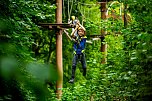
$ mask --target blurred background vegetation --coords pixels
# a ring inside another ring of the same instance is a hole
[[[151,22],[152,16],[152,3],[148,0],[117,0],[121,3],[117,3],[110,6],[113,1],[110,1],[106,7],[110,8],[109,14],[114,14],[119,18],[110,17],[105,21],[101,20],[100,5],[97,4],[98,0],[63,0],[64,3],[63,8],[63,22],[67,23],[69,16],[73,15],[77,16],[80,21],[84,25],[87,30],[87,37],[91,40],[90,35],[100,35],[101,31],[101,28],[106,27],[108,33],[106,36],[105,41],[108,45],[107,64],[101,64],[101,59],[104,53],[100,52],[101,40],[95,41],[91,44],[87,44],[86,48],[87,68],[87,76],[85,79],[82,75],[82,69],[80,64],[77,66],[75,83],[72,85],[68,83],[71,74],[72,54],[72,44],[63,33],[63,65],[64,75],[62,100],[69,101],[108,101],[150,101],[152,93],[152,72],[151,68],[152,60],[152,26]],[[55,36],[55,31],[49,31],[38,26],[38,23],[42,22],[55,23],[55,0],[0,0],[0,100],[3,101],[56,101],[55,88],[55,83],[58,78],[56,73],[55,44],[56,41]],[[128,23],[127,27],[124,27],[124,23],[121,17],[124,15],[123,10],[121,16],[119,12],[120,5],[127,3]],[[71,14],[68,14],[68,1],[71,9]]]

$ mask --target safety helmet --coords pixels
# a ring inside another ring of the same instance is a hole
[[[83,28],[82,27],[78,27],[78,30],[83,30]]]
[[[81,30],[83,31],[83,36],[87,35],[86,34],[85,30],[81,27],[78,27],[78,33],[80,29]]]
[[[72,20],[75,20],[75,16],[71,16]]]

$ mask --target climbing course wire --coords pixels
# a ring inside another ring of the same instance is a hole
[[[85,9],[84,8],[82,12],[82,7],[80,3],[78,3],[78,8],[82,16],[82,24],[83,26],[83,22],[85,17],[84,11],[85,13]]]
[[[68,1],[68,20],[69,18],[69,0]]]
[[[68,19],[70,19],[71,14],[73,6],[73,2],[75,1],[71,0],[73,1],[69,0],[71,1],[68,0]],[[70,2],[72,2],[71,7],[70,6]]]
[[[78,8],[82,16],[84,16],[84,15],[81,10],[81,6],[79,1],[78,6]]]
[[[72,1],[72,5],[71,6],[69,18],[71,15],[71,14],[73,6],[73,0]]]
[[[78,2],[78,7],[80,14],[81,12],[82,18],[82,24],[83,26],[83,21],[85,17],[85,10],[84,8],[82,12],[82,6],[85,6],[90,8],[92,6],[96,6],[98,4],[90,4]],[[88,8],[88,18],[90,14],[90,10]]]

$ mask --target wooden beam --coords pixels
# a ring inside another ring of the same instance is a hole
[[[43,27],[51,30],[54,29],[59,29],[70,28],[74,28],[75,26],[76,25],[65,23],[40,23],[39,25]]]

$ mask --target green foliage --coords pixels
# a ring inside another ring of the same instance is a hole
[[[151,29],[151,24],[146,25],[150,20],[146,19],[151,17],[149,12],[150,8],[148,8],[148,11],[144,9],[144,16],[140,9],[139,11],[136,8],[137,4],[139,9],[140,5],[144,7],[146,3],[136,1],[136,2],[127,1],[129,7],[128,9],[133,18],[132,22],[128,24],[128,28],[126,30],[123,26],[123,22],[121,19],[117,19],[109,18],[108,21],[101,21],[101,27],[106,29],[109,35],[106,36],[105,40],[108,45],[107,60],[108,61],[106,65],[101,65],[100,60],[102,57],[102,53],[100,53],[100,41],[95,42],[91,45],[87,45],[86,49],[87,63],[87,81],[83,78],[78,68],[77,72],[76,83],[72,85],[67,84],[66,89],[63,89],[64,93],[63,98],[65,100],[94,100],[102,100],[107,101],[120,100],[124,101],[137,100],[141,101],[142,100],[150,100],[151,90],[150,86],[151,84],[151,68],[150,70],[151,64],[151,33],[150,35]],[[96,26],[92,19],[86,19],[85,25],[88,31],[88,35],[94,33],[99,33],[94,29],[101,28]],[[148,4],[147,6],[151,3],[147,1],[146,4]],[[100,26],[99,22],[98,23]],[[79,68],[79,64],[78,67]]]
[[[151,68],[152,56],[152,39],[151,30],[152,26],[151,22],[152,16],[151,10],[152,12],[151,2],[146,0],[117,0],[123,3],[127,3],[128,7],[128,12],[131,16],[131,20],[126,28],[124,28],[124,24],[121,18],[116,19],[112,17],[108,18],[106,21],[100,19],[100,14],[99,5],[96,5],[96,0],[80,0],[76,1],[74,0],[74,3],[71,15],[77,16],[84,25],[87,30],[87,36],[89,40],[91,34],[100,34],[101,28],[106,29],[107,33],[103,44],[107,44],[107,64],[101,64],[101,60],[105,53],[100,52],[101,41],[95,41],[91,44],[87,44],[85,49],[87,64],[87,76],[83,78],[81,64],[78,63],[76,73],[75,84],[69,84],[68,81],[71,74],[73,45],[63,33],[63,74],[64,78],[63,85],[63,93],[62,100],[70,101],[74,100],[79,101],[87,101],[91,100],[100,101],[112,101],[116,100],[125,101],[140,101],[145,100],[149,101],[152,94],[151,83],[152,85],[152,72]],[[0,0],[0,40],[1,41],[0,48],[0,100],[8,100],[33,101],[37,100],[42,101],[56,101],[55,86],[55,81],[58,80],[55,68],[56,61],[55,48],[55,31],[49,31],[38,26],[39,23],[50,22],[48,23],[55,22],[55,0],[51,1],[47,0],[17,0],[13,1],[9,0]],[[63,0],[65,5],[64,11],[63,22],[67,22],[68,17],[67,10],[67,0]],[[119,4],[111,6],[111,11],[116,10],[116,16],[119,9]],[[71,4],[72,0],[69,0]]]
[[[47,88],[46,83],[48,82],[52,82],[57,80],[57,74],[55,69],[55,66],[51,65],[43,65],[45,64],[34,62],[36,63],[32,63],[33,59],[27,57],[23,59],[16,56],[18,54],[18,50],[14,46],[7,44],[1,44],[0,46],[1,48],[0,53],[1,51],[0,60],[0,91],[1,89],[0,95],[0,99],[3,100],[13,100],[13,101],[17,100],[30,101],[32,100],[47,101],[48,97],[50,94]],[[28,59],[30,60],[25,60]],[[7,49],[6,47],[7,45]]]
[[[48,31],[46,31],[39,26],[38,27],[38,23],[49,21],[50,22],[54,22],[55,18],[54,19],[55,13],[54,14],[56,6],[50,2],[46,0],[31,0],[19,0],[15,1],[5,0],[1,0],[0,3],[1,5],[0,10],[1,8],[0,15],[0,42],[1,40],[0,49],[0,83],[1,81],[0,86],[1,91],[0,96],[0,100],[14,100],[27,101],[36,100],[43,101],[48,99],[48,95],[50,96],[49,92],[46,86],[43,86],[48,82],[52,82],[52,83],[57,80],[57,75],[55,69],[54,71],[55,66],[51,65],[44,65],[44,61],[46,62],[47,58],[51,58],[49,57],[45,57],[44,59],[44,56],[48,55],[49,51],[51,55],[51,53],[54,49],[52,48],[55,46],[53,40],[54,33],[53,31],[50,37],[49,36]],[[50,89],[54,87],[50,85]]]

